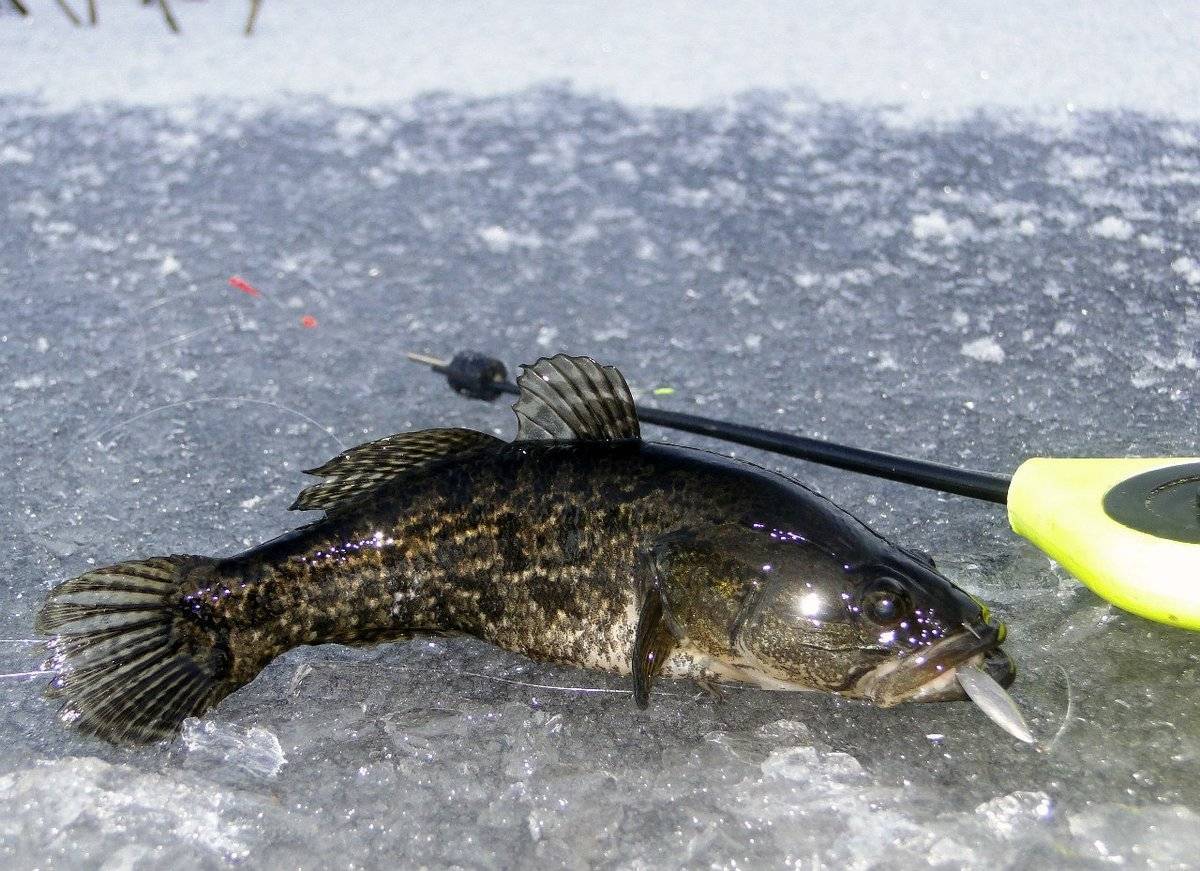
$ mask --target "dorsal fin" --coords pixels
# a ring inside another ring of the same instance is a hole
[[[521,395],[513,407],[519,422],[517,440],[599,441],[640,439],[640,429],[631,393],[621,373],[614,367],[600,365],[589,357],[573,357],[560,354],[550,358],[541,358],[531,366],[526,366],[517,380]]]
[[[351,448],[322,465],[305,473],[328,479],[304,489],[290,507],[294,510],[321,509],[328,511],[348,505],[390,480],[449,458],[504,444],[502,440],[485,433],[461,428],[443,428],[397,434]]]

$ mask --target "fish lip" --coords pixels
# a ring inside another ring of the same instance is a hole
[[[1006,651],[998,646],[986,652],[983,661],[983,669],[999,684],[1005,688],[1010,687],[1016,678],[1017,670],[1016,665]]]
[[[866,675],[859,681],[855,692],[883,708],[906,702],[952,701],[967,698],[954,676],[957,666],[967,664],[982,668],[1003,687],[1011,685],[1015,679],[1016,669],[1014,663],[1001,646],[1007,631],[1004,623],[993,623],[982,619],[970,625],[964,624],[963,631],[941,641],[922,651],[913,652],[884,664]]]

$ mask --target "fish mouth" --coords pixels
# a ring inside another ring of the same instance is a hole
[[[879,666],[859,680],[854,693],[882,707],[889,707],[905,702],[927,702],[960,700],[968,697],[957,680],[957,666],[967,665],[982,669],[1003,688],[1011,685],[1016,675],[1016,666],[1001,646],[1007,633],[1004,623],[992,623],[985,620],[963,625],[963,631],[941,641],[925,650],[914,652]]]

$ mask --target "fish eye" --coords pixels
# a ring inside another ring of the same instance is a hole
[[[896,580],[884,577],[875,581],[863,596],[861,605],[862,613],[875,624],[882,626],[892,626],[898,624],[911,612],[912,606],[908,595]]]

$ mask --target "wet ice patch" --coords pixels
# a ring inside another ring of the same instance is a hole
[[[1089,181],[1098,179],[1106,173],[1105,161],[1102,155],[1084,154],[1062,152],[1056,154],[1050,169],[1052,176],[1064,176],[1075,181]]]
[[[949,219],[942,210],[936,210],[929,213],[913,216],[910,227],[913,237],[921,241],[932,241],[947,245],[953,245],[971,238],[975,235],[975,227],[971,220],[965,217]]]
[[[1116,241],[1128,241],[1134,235],[1134,226],[1128,221],[1118,216],[1110,215],[1093,224],[1088,231],[1095,236]]]
[[[179,740],[192,760],[204,760],[209,764],[223,764],[239,768],[253,775],[268,778],[275,777],[288,761],[276,734],[258,725],[244,729],[226,724],[218,724],[210,720],[190,719],[185,721]]]
[[[628,160],[617,160],[611,166],[611,170],[614,176],[619,180],[627,184],[635,184],[640,181],[641,175],[634,163]]]
[[[248,827],[232,819],[245,811],[209,784],[182,778],[174,771],[163,774],[145,773],[132,766],[111,764],[93,757],[70,757],[35,765],[0,776],[0,831],[8,864],[12,867],[43,867],[52,856],[61,867],[82,867],[106,856],[116,860],[115,867],[154,863],[178,867],[191,866],[200,856],[204,862],[238,861],[248,856]],[[62,838],[64,830],[72,833],[69,841]]]
[[[764,774],[807,783],[818,781],[835,781],[842,783],[862,778],[865,773],[860,763],[853,756],[843,753],[821,753],[813,746],[797,746],[772,751],[760,765]]]
[[[19,165],[27,165],[33,162],[33,156],[32,152],[18,146],[11,144],[7,144],[0,148],[0,165],[8,164]]]
[[[44,375],[40,373],[36,373],[28,376],[15,379],[11,384],[15,389],[23,391],[31,390],[43,387],[46,383],[46,379]]]
[[[896,359],[891,352],[886,350],[879,352],[876,356],[876,368],[882,371],[898,371],[900,367]]]
[[[990,336],[985,336],[962,344],[960,350],[963,355],[980,362],[999,364],[1005,362],[1005,352],[998,342]]]
[[[159,276],[166,277],[179,273],[183,267],[180,262],[173,254],[168,253],[163,259],[159,266]]]
[[[997,797],[976,807],[975,812],[995,835],[1006,839],[1028,835],[1028,829],[1049,820],[1052,814],[1053,805],[1048,793],[1040,791],[1017,791],[1011,794]]]
[[[510,230],[498,225],[491,225],[478,230],[478,236],[489,250],[496,253],[507,253],[516,248],[536,249],[542,246],[542,239],[535,233],[521,233]]]
[[[1200,361],[1191,347],[1181,347],[1173,354],[1167,354],[1157,350],[1142,352],[1143,364],[1130,376],[1131,384],[1140,389],[1160,384],[1164,374],[1178,370],[1193,371],[1200,369]]]
[[[1196,834],[1200,829],[1200,814],[1179,804],[1162,807],[1137,807],[1124,804],[1104,803],[1090,808],[1069,818],[1069,830],[1079,843],[1085,855],[1117,866],[1135,863],[1135,867],[1162,868],[1195,868],[1197,843]]]
[[[1176,259],[1171,263],[1171,268],[1174,273],[1179,276],[1189,285],[1193,286],[1200,285],[1200,263],[1190,257],[1183,256]]]

